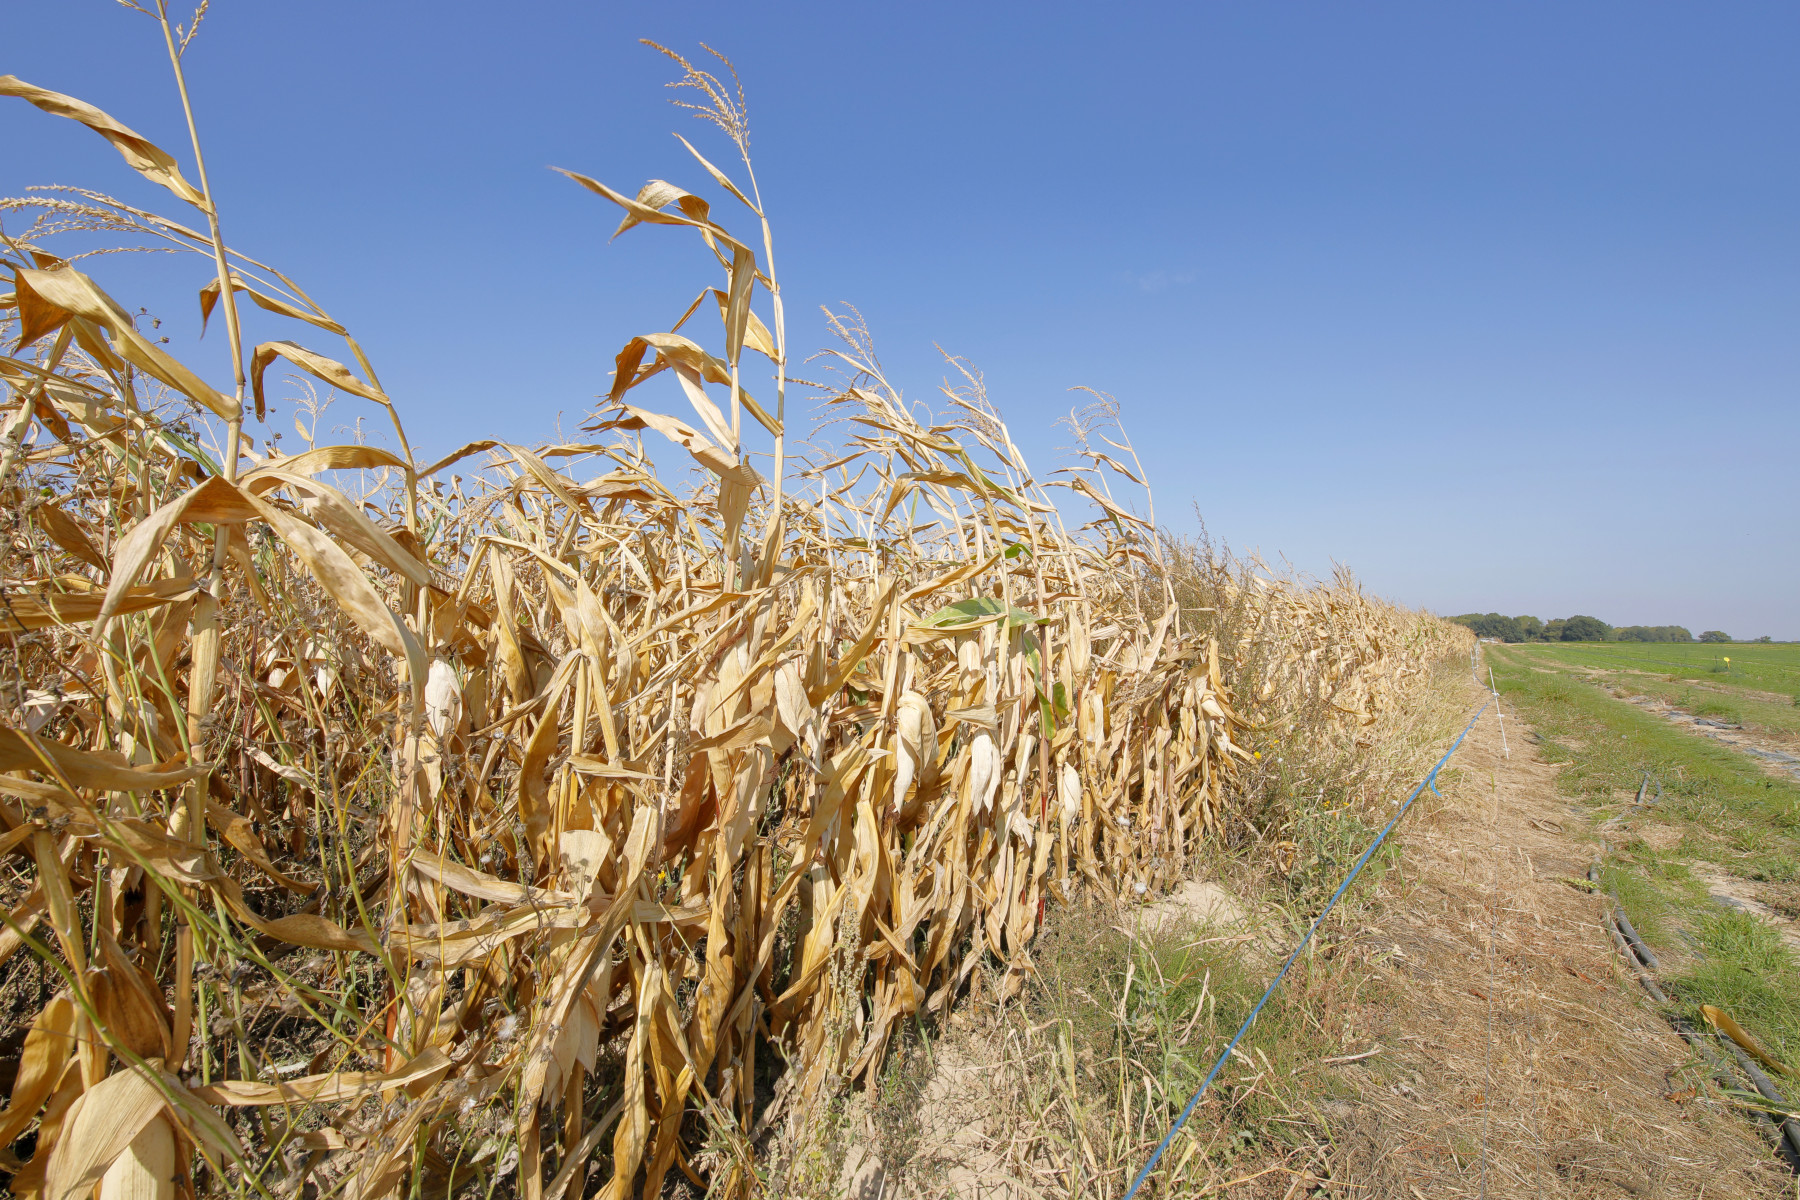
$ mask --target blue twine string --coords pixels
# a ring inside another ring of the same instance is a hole
[[[1412,791],[1393,817],[1364,851],[1286,961],[1211,1069],[1127,1191],[1124,1200],[1132,1200],[1178,1133],[1185,1125],[1200,1100],[1282,981],[1297,958],[1310,942],[1320,925],[1388,835],[1403,817],[1415,800],[1427,787],[1441,798],[1434,781],[1480,717],[1493,702],[1489,699],[1474,715],[1446,752]]]

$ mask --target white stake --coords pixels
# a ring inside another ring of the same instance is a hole
[[[1492,669],[1490,663],[1489,667],[1490,681],[1490,690],[1494,697],[1497,715],[1499,720],[1503,744],[1503,757],[1509,761],[1510,753],[1507,744],[1504,728],[1504,714],[1501,706],[1499,694],[1495,685]]]

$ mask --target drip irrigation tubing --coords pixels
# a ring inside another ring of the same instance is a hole
[[[1284,963],[1151,1156],[1135,1178],[1123,1200],[1132,1200],[1163,1156],[1170,1144],[1187,1122],[1201,1099],[1269,1000],[1286,977],[1293,964],[1311,941],[1317,930],[1376,851],[1427,787],[1441,797],[1435,783],[1436,778],[1480,718],[1495,702],[1490,698],[1477,711],[1445,753],[1412,790],[1396,813],[1368,845]]]

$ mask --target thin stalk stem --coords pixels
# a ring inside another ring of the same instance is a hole
[[[157,0],[157,15],[180,96],[194,154],[200,190],[205,200],[210,236],[225,315],[235,386],[236,415],[229,422],[229,437],[224,466],[225,479],[235,482],[240,446],[246,378],[242,349],[242,332],[216,203],[212,195],[195,117],[181,59],[167,11],[167,0]],[[222,561],[224,545],[220,542],[215,558],[216,562]]]

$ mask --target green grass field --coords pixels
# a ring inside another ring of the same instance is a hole
[[[1602,681],[1623,694],[1648,696],[1698,716],[1725,720],[1780,740],[1800,738],[1800,645],[1720,645],[1617,643],[1554,643],[1507,646],[1501,653],[1510,659],[1545,669],[1571,670]]]
[[[1800,696],[1800,644],[1733,643],[1729,644],[1608,642],[1604,643],[1549,643],[1516,645],[1507,649],[1563,665],[1612,670],[1635,670],[1786,695],[1790,698]]]

